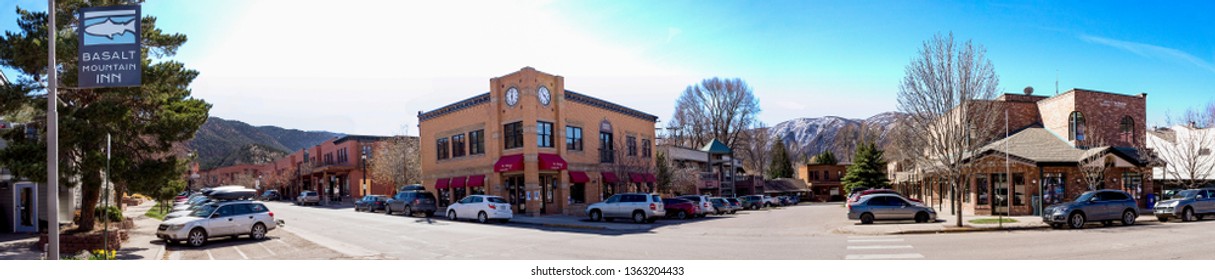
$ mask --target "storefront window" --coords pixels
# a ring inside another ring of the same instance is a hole
[[[466,193],[466,188],[464,187],[460,187],[458,188],[454,188],[454,190],[455,200],[459,200],[462,199],[467,196]]]
[[[585,194],[585,183],[575,183],[570,186],[570,190],[569,199],[571,204],[586,203]]]
[[[1020,173],[1014,173],[1013,176],[1014,196],[1013,201],[1013,206],[1022,206],[1026,204],[1028,200],[1028,193],[1026,189],[1024,174]]]
[[[485,189],[483,186],[479,186],[477,187],[472,187],[472,195],[484,195],[486,194]]]
[[[1043,173],[1043,188],[1045,192],[1043,197],[1044,205],[1051,205],[1063,202],[1065,198],[1066,180],[1064,173]]]
[[[1000,173],[998,174],[991,174],[991,180],[993,187],[994,194],[993,205],[997,207],[1007,206],[1008,184],[1008,178],[1007,174]]]
[[[1125,191],[1132,194],[1135,199],[1140,200],[1144,199],[1141,196],[1143,191],[1142,188],[1142,177],[1139,173],[1129,172],[1124,172],[1122,178],[1124,192]]]
[[[440,189],[439,192],[439,199],[438,203],[439,203],[438,207],[445,207],[449,205],[451,200],[450,201],[450,196],[451,194],[449,189]]]

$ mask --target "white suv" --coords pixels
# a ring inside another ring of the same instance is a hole
[[[275,229],[277,225],[274,216],[262,202],[254,201],[227,201],[211,203],[203,205],[188,216],[166,220],[159,225],[156,236],[168,243],[174,243],[183,239],[190,245],[196,247],[204,245],[208,238],[222,236],[234,236],[247,235],[256,240],[264,239],[268,231]]]
[[[716,213],[717,211],[711,203],[711,198],[706,195],[684,195],[677,198],[693,201],[697,208],[697,215],[701,217],[705,217],[710,213]]]
[[[636,223],[641,223],[652,222],[666,215],[665,209],[661,197],[655,194],[635,193],[625,193],[611,196],[605,201],[593,204],[587,207],[586,212],[592,221],[599,221],[603,219],[610,221],[616,218],[630,218]]]

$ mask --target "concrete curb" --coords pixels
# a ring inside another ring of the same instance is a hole
[[[535,225],[546,227],[563,228],[575,229],[598,230],[611,230],[610,228],[603,226],[591,226],[587,225],[567,224],[546,223],[538,222],[511,220],[512,223],[524,224]]]
[[[1046,229],[1050,229],[1050,227],[1045,225],[1040,225],[1038,226],[1027,226],[1005,227],[1001,228],[997,227],[949,227],[941,229],[927,230],[907,230],[888,233],[888,235],[903,235],[926,234],[964,233],[979,232],[1010,231],[1039,230]]]

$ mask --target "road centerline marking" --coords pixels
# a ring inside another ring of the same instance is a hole
[[[847,242],[851,243],[855,243],[876,242],[902,242],[905,240],[900,238],[895,238],[897,239],[859,239],[847,240]]]
[[[917,259],[924,258],[924,256],[920,254],[916,253],[911,253],[907,254],[877,254],[855,255],[847,255],[845,260],[870,260],[893,259]]]
[[[910,249],[914,248],[910,245],[876,245],[872,246],[847,246],[847,250],[872,250],[893,249]]]

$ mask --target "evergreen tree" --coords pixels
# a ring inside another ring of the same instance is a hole
[[[791,160],[787,151],[787,149],[783,141],[779,139],[774,139],[772,147],[772,155],[767,174],[770,179],[785,178],[792,178],[794,172]]]
[[[118,193],[129,186],[131,191],[164,198],[184,187],[185,160],[177,157],[184,151],[175,145],[192,138],[199,127],[206,121],[211,104],[192,97],[189,85],[199,73],[169,59],[186,40],[185,34],[165,33],[157,27],[155,17],[145,16],[141,19],[142,55],[142,85],[138,87],[77,89],[77,10],[82,7],[137,4],[143,1],[101,0],[63,0],[56,3],[56,54],[59,74],[60,175],[62,186],[80,185],[82,189],[79,230],[88,231],[94,227],[94,210],[101,199],[103,172],[106,165],[105,141],[107,133],[114,137],[110,177],[118,188]],[[48,13],[31,11],[17,8],[18,31],[6,31],[0,38],[0,66],[16,70],[19,75],[13,83],[0,87],[0,110],[27,107],[35,108],[39,114],[45,114],[47,98],[46,94]],[[40,182],[47,182],[45,118],[35,118],[33,123],[39,131],[35,138],[27,138],[24,132],[14,129],[2,136],[9,141],[9,148],[0,152],[0,164],[10,168],[16,176]]]
[[[668,160],[665,152],[659,151],[656,156],[656,182],[659,193],[666,193],[671,189],[672,179],[672,168],[671,164]]]
[[[853,157],[854,161],[847,169],[847,173],[841,180],[844,185],[846,191],[850,193],[852,189],[861,187],[874,188],[889,188],[890,184],[885,172],[886,164],[883,158],[883,151],[877,148],[875,143],[870,141],[858,146]]]
[[[814,160],[813,164],[817,164],[832,165],[838,164],[838,160],[831,151],[824,151],[824,152],[816,156]]]

